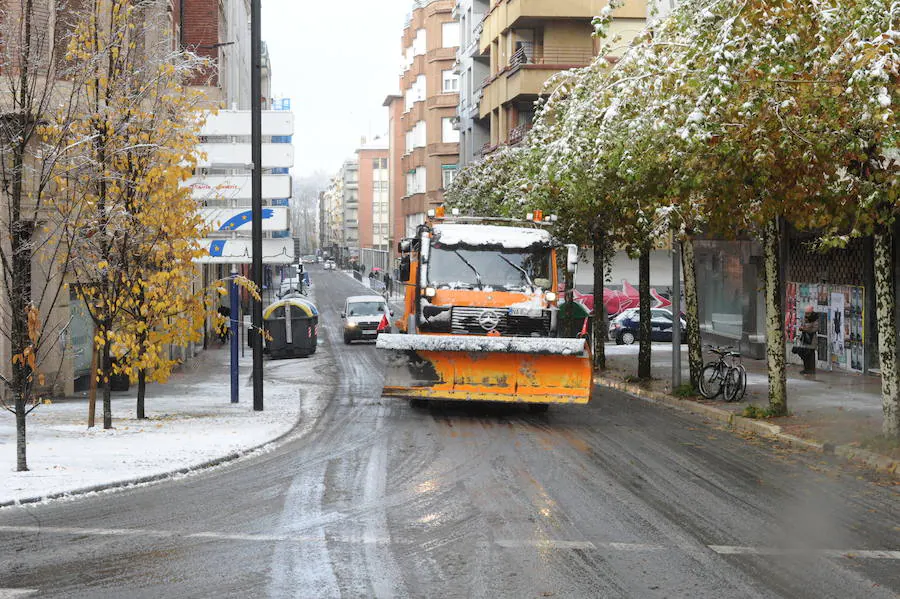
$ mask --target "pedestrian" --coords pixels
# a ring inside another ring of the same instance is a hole
[[[800,334],[799,341],[794,347],[792,351],[801,357],[803,361],[803,368],[800,374],[815,374],[816,368],[816,355],[817,347],[816,338],[819,327],[819,315],[810,304],[805,310],[804,321],[800,324],[799,329]]]

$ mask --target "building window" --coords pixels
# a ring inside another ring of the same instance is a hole
[[[442,23],[442,47],[447,48],[459,47],[459,23],[455,21]]]
[[[425,29],[419,29],[416,31],[416,35],[414,39],[412,48],[414,56],[422,55],[426,55],[427,45],[427,38]]]
[[[459,131],[454,128],[453,118],[449,117],[444,117],[442,120],[442,143],[459,143]]]
[[[420,166],[415,169],[415,193],[425,193],[427,186],[427,172],[425,166]]]
[[[452,70],[442,71],[442,78],[443,84],[442,89],[443,93],[455,93],[459,91],[459,76],[455,74]]]
[[[455,178],[457,173],[457,165],[442,165],[442,189],[448,189],[452,182]]]

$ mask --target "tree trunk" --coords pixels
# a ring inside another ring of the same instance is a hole
[[[883,435],[890,439],[900,439],[900,381],[898,381],[898,364],[895,313],[896,305],[892,234],[888,228],[882,227],[874,236],[874,256],[876,315],[882,388],[883,422]]]
[[[17,466],[16,471],[21,472],[28,471],[26,447],[26,427],[27,407],[25,399],[18,395],[15,400],[16,431],[17,439]]]
[[[605,303],[603,299],[603,295],[605,276],[604,250],[605,242],[605,236],[600,224],[596,222],[592,231],[593,251],[593,296],[594,300],[592,337],[593,343],[593,369],[595,373],[606,369],[605,343],[608,333],[607,317]]]
[[[642,380],[648,380],[652,378],[651,371],[651,334],[652,328],[650,298],[650,246],[642,245],[639,257],[639,316],[640,320],[639,331],[638,378]]]
[[[773,415],[782,416],[788,413],[787,407],[785,342],[780,263],[780,233],[777,220],[773,219],[767,223],[764,236],[765,271],[766,325],[766,352],[769,389],[769,407]]]
[[[699,390],[700,374],[703,366],[702,351],[702,342],[700,334],[699,317],[699,309],[697,287],[695,254],[692,235],[686,235],[682,240],[682,263],[684,282],[686,326],[688,350],[688,356],[690,375],[690,382],[692,389]]]
[[[103,389],[103,429],[107,430],[112,428],[111,401],[111,378],[112,374],[111,359],[111,344],[108,338],[104,334],[103,357],[101,369],[103,373],[102,379]]]
[[[146,381],[146,370],[140,369],[138,373],[137,409],[137,419],[145,419],[145,403]]]

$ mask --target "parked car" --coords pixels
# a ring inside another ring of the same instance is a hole
[[[375,340],[378,334],[378,327],[385,315],[392,316],[394,311],[389,310],[384,298],[378,295],[364,295],[362,296],[352,296],[347,298],[341,317],[344,321],[343,334],[344,342],[350,345],[353,341],[364,340]]]
[[[326,270],[335,270],[336,268],[335,262],[332,260],[327,260],[324,262],[323,269]]]
[[[316,257],[313,255],[306,255],[302,256],[302,263],[305,264],[312,264],[316,262]]]
[[[622,312],[611,320],[609,328],[609,338],[619,344],[632,344],[639,339],[640,330],[640,311],[636,308],[630,308]],[[673,316],[670,310],[663,308],[652,308],[651,313],[651,341],[671,341],[673,329]],[[680,318],[681,330],[681,342],[686,344],[686,319]]]

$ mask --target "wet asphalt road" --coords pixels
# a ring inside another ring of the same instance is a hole
[[[272,452],[197,475],[142,488],[46,505],[0,510],[0,599],[17,596],[11,589],[33,589],[35,597],[640,597],[836,597],[896,597],[900,591],[900,494],[894,486],[870,482],[860,473],[764,442],[739,437],[670,410],[598,389],[590,407],[555,407],[540,416],[523,409],[445,406],[414,410],[405,402],[379,399],[381,358],[371,345],[342,345],[339,314],[344,297],[361,291],[356,283],[339,272],[315,275],[322,318],[320,351],[311,359],[267,362],[267,379],[298,383],[303,389],[303,422],[291,441]]]

